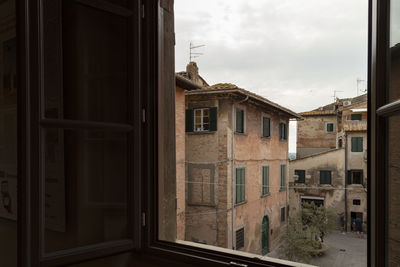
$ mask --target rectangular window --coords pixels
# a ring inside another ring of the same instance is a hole
[[[281,170],[280,168],[280,189],[285,189],[286,187],[286,165],[284,164],[280,166]]]
[[[263,117],[262,120],[263,124],[262,122],[262,136],[265,137],[270,137],[270,118],[266,117]]]
[[[236,204],[239,204],[244,202],[246,198],[245,195],[245,185],[246,181],[245,176],[245,168],[236,168]]]
[[[244,228],[242,228],[236,231],[236,249],[240,249],[244,247]]]
[[[363,170],[349,170],[347,174],[347,183],[350,184],[363,184]]]
[[[242,109],[237,108],[236,111],[236,132],[239,133],[244,133],[244,110]]]
[[[287,125],[284,123],[280,123],[280,140],[287,140]]]
[[[270,194],[269,193],[269,166],[263,166],[262,169],[262,195]]]
[[[285,222],[285,207],[282,207],[281,210],[281,222]]]
[[[338,148],[342,148],[343,143],[342,139],[339,139],[338,142]]]
[[[351,140],[351,152],[363,152],[363,137],[352,137]]]
[[[334,130],[334,124],[332,123],[327,123],[326,126],[326,131],[329,132],[333,132]]]
[[[200,109],[195,109],[194,112],[194,132],[198,132],[209,131],[209,109],[207,108],[204,108]]]
[[[305,183],[305,170],[295,170],[295,175],[297,175],[297,180],[294,182],[299,183]]]
[[[353,205],[360,205],[361,204],[361,200],[359,199],[354,199],[353,201]]]
[[[362,115],[360,114],[351,114],[351,120],[361,120],[362,119]]]
[[[331,171],[323,170],[321,170],[320,173],[320,184],[331,184]]]

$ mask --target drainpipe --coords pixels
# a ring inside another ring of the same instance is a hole
[[[344,183],[345,195],[345,221],[346,219],[345,228],[346,233],[348,230],[348,211],[347,194],[347,173],[348,169],[347,162],[348,155],[347,157],[348,148],[348,144],[347,135],[345,132],[344,136],[345,142],[345,173],[344,177],[345,179]]]
[[[234,181],[235,173],[235,163],[234,142],[234,133],[235,135],[234,123],[235,115],[234,117],[235,111],[235,102],[233,100],[232,105],[232,115],[231,113],[232,121],[231,120],[232,124],[231,145],[231,157],[232,167],[231,165],[232,173],[231,189],[232,203],[232,208],[231,217],[232,215],[231,221],[232,219],[231,225],[232,229],[231,231],[232,249],[235,249],[234,242],[234,206],[235,201],[234,197],[235,189],[235,179]],[[248,100],[249,96],[248,97],[247,95],[245,99],[238,102],[236,102],[236,104],[242,103]]]

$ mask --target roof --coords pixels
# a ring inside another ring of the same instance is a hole
[[[190,78],[188,74],[188,72],[184,71],[179,71],[181,72],[177,72],[176,75],[180,75],[182,77],[188,79],[186,80],[190,80]],[[198,79],[199,77],[200,79],[205,86],[209,86],[209,85],[201,75],[198,75]]]
[[[321,116],[336,115],[338,111],[339,107],[345,109],[349,108],[354,108],[355,106],[360,107],[365,105],[366,108],[367,96],[367,94],[364,94],[353,98],[349,98],[337,99],[337,101],[318,108],[313,110],[299,113],[302,116]],[[351,104],[347,106],[343,106],[343,104],[346,100],[351,102]]]
[[[201,87],[201,86],[195,83],[181,75],[177,74],[175,75],[176,81],[176,85],[186,90],[191,90],[200,89]]]
[[[303,118],[300,115],[291,110],[269,100],[252,92],[246,90],[242,88],[240,88],[236,85],[229,83],[219,83],[214,85],[205,87],[185,93],[187,95],[211,94],[228,93],[234,93],[241,94],[245,96],[269,106],[271,106],[289,115],[294,118],[301,119]]]

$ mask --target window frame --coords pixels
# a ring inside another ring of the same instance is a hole
[[[210,113],[210,108],[194,108],[193,111],[193,132],[197,133],[206,132],[210,132],[210,122],[211,118]],[[201,115],[200,130],[197,130],[196,127],[196,111],[200,111],[199,110],[201,111]],[[204,115],[204,110],[208,110],[208,121],[209,119],[208,126],[208,130],[204,130],[204,121],[203,121],[205,116]]]
[[[325,131],[328,133],[334,133],[335,131],[335,126],[334,122],[326,122],[325,125]],[[333,130],[329,131],[329,128],[328,128],[331,124],[332,125],[332,129]]]
[[[362,114],[360,113],[354,113],[350,114],[350,120],[353,121],[361,121],[362,119]]]
[[[297,175],[296,172],[304,172],[304,181],[299,181],[299,179],[296,181],[293,182],[300,184],[305,184],[306,182],[306,170],[300,169],[295,169],[294,172],[295,175]],[[297,177],[300,178],[300,176]]]
[[[280,166],[280,191],[288,189],[287,188],[287,178],[286,180],[287,174],[287,164],[285,163],[281,163]]]
[[[319,173],[319,184],[332,185],[332,171],[330,170],[320,170]],[[322,177],[323,172],[324,174],[327,173],[325,174],[329,173],[329,183],[325,183],[327,182],[322,183],[322,178],[326,179],[326,177]]]
[[[244,165],[237,165],[235,168],[235,206],[243,204],[247,202],[246,187],[246,166]],[[244,174],[243,180],[244,178],[244,184],[242,184],[238,185],[238,177],[237,176],[238,170],[243,170],[243,176]],[[238,193],[237,195],[238,190],[238,186],[239,186],[239,191],[244,191],[240,193],[242,194],[243,192],[243,199],[238,199]]]
[[[282,141],[287,141],[288,137],[288,130],[287,123],[285,122],[280,122],[279,125],[279,140]]]
[[[286,222],[286,206],[282,206],[280,209],[280,222],[281,224]]]
[[[265,196],[270,195],[270,165],[268,164],[262,164],[261,169],[261,196]],[[268,176],[266,178],[267,182],[265,185],[264,181],[264,168],[267,168],[268,172],[267,170]]]
[[[263,138],[270,139],[271,137],[271,117],[267,115],[263,114],[261,117],[261,137]],[[266,135],[264,135],[264,119],[267,119],[269,123],[268,128],[268,134]]]
[[[146,18],[140,27],[143,39],[139,41],[143,47],[141,55],[142,69],[141,82],[146,89],[141,92],[142,108],[146,110],[145,123],[141,132],[149,135],[143,135],[143,145],[140,150],[146,160],[139,163],[143,173],[141,195],[135,197],[135,201],[142,202],[141,219],[144,223],[140,227],[138,234],[140,236],[139,249],[131,252],[137,256],[163,263],[168,262],[178,266],[188,264],[198,265],[211,264],[224,267],[232,261],[255,266],[292,266],[294,265],[249,258],[233,254],[160,241],[157,237],[157,196],[156,192],[157,180],[157,128],[157,89],[160,82],[157,72],[162,72],[159,48],[163,48],[164,36],[163,31],[165,27],[163,19],[173,9],[170,1],[149,1],[142,7]],[[18,102],[18,170],[19,176],[18,212],[18,267],[39,266],[39,258],[35,245],[38,240],[36,217],[34,204],[37,200],[35,194],[30,194],[31,187],[38,188],[34,178],[29,173],[35,173],[37,167],[31,165],[30,159],[35,159],[37,146],[31,139],[37,138],[35,127],[31,123],[39,118],[36,110],[29,108],[37,104],[38,91],[40,87],[39,58],[38,46],[39,42],[38,3],[26,1],[17,1],[17,39],[19,56],[17,67],[19,87]],[[387,80],[387,65],[388,21],[389,1],[368,0],[369,7],[368,26],[369,45],[368,50],[368,131],[367,143],[369,164],[367,168],[368,186],[368,229],[367,266],[383,266],[386,261],[385,223],[386,213],[385,199],[377,196],[386,196],[385,166],[386,119],[388,115],[398,111],[387,106],[385,91]],[[118,254],[125,250],[120,248],[108,253],[86,250],[91,254],[89,258],[71,253],[71,263],[78,263],[86,260]],[[55,258],[54,263],[62,264]],[[42,266],[53,266],[49,263]]]
[[[235,107],[235,119],[234,123],[235,127],[235,134],[246,134],[246,111],[244,107]],[[238,131],[237,118],[238,111],[241,111],[242,115],[242,131]]]
[[[363,149],[364,143],[364,138],[359,136],[353,136],[352,135],[350,144],[351,148],[350,149],[352,153],[359,153],[364,151],[364,147]],[[357,141],[357,147],[353,146],[354,143],[356,143]],[[359,141],[360,139],[361,141],[361,142]],[[354,142],[353,141],[354,139]]]

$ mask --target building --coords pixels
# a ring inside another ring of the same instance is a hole
[[[259,254],[266,254],[270,248],[276,246],[281,229],[287,220],[287,208],[288,194],[287,189],[288,153],[288,124],[290,118],[301,118],[297,114],[262,97],[233,85],[224,83],[208,86],[196,90],[186,91],[186,153],[185,157],[187,170],[186,180],[185,233],[185,240]]]
[[[338,99],[336,102],[312,111],[300,113],[305,120],[298,122],[298,154],[297,159],[290,162],[291,191],[290,198],[291,208],[295,211],[299,209],[301,201],[315,201],[335,210],[339,214],[343,214],[347,222],[347,229],[351,230],[351,224],[358,216],[366,222],[367,218],[367,142],[367,99],[365,94],[354,98]]]

